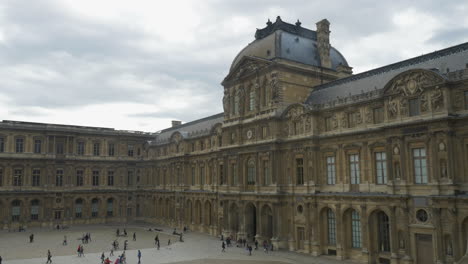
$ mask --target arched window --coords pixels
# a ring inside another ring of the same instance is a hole
[[[34,200],[32,201],[31,202],[31,220],[38,220],[39,216],[39,202],[38,200]]]
[[[95,197],[92,201],[92,205],[91,207],[92,211],[91,216],[94,217],[98,217],[99,204],[99,200],[96,198]]]
[[[351,222],[352,236],[352,247],[355,248],[361,248],[361,226],[360,217],[359,213],[355,210],[353,210],[351,216],[352,224]]]
[[[336,220],[335,215],[332,209],[329,208],[327,211],[327,222],[328,244],[331,245],[336,245]]]
[[[83,200],[80,198],[75,201],[75,218],[82,218],[82,214]]]
[[[109,198],[107,201],[107,215],[108,217],[112,217],[113,215],[113,202],[114,202],[113,198]]]
[[[12,217],[12,221],[15,222],[20,220],[21,204],[22,203],[18,200],[14,200],[12,203],[11,213]]]
[[[256,173],[255,164],[253,160],[252,159],[248,161],[247,170],[247,184],[250,185],[255,185],[256,179]]]
[[[390,234],[389,219],[387,215],[383,212],[381,211],[377,214],[378,222],[378,248],[379,252],[390,252]]]

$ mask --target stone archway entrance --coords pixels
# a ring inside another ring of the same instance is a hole
[[[237,205],[233,203],[230,207],[229,214],[229,231],[231,232],[231,236],[233,236],[233,238],[237,239],[237,234],[239,231],[239,211]]]
[[[256,226],[257,220],[256,208],[253,204],[249,203],[245,208],[245,230],[247,238],[247,239],[252,241],[255,240],[255,237],[257,233],[257,224]]]

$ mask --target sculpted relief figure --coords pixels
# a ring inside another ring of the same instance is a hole
[[[347,117],[346,113],[343,113],[342,117],[341,118],[341,127],[343,128],[347,128],[348,126],[347,121]]]
[[[403,115],[403,116],[408,114],[408,102],[405,98],[401,98],[400,101],[400,114]]]
[[[421,96],[421,104],[420,109],[421,107],[421,112],[427,112],[429,109],[429,105],[427,97],[427,95],[425,94]]]
[[[337,129],[338,127],[338,120],[336,116],[336,115],[337,114],[333,115],[332,120],[331,118],[332,129]]]
[[[430,85],[437,81],[437,78],[432,75],[426,72],[421,72],[418,71],[414,72],[410,72],[403,75],[392,83],[390,90],[396,93],[401,93],[405,96],[409,96],[421,93],[423,91],[423,87]]]
[[[225,90],[223,98],[223,105],[224,113],[227,114],[229,110],[229,100],[230,102],[229,92],[226,90]]]
[[[444,105],[444,102],[443,93],[440,88],[436,88],[431,97],[431,101],[432,109],[436,111],[442,109]]]
[[[398,104],[396,100],[394,99],[390,99],[388,103],[387,107],[389,118],[395,118],[397,116]]]
[[[368,123],[373,123],[372,109],[368,108],[365,113],[365,122]]]

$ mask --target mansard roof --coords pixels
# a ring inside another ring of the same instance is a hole
[[[306,102],[314,108],[330,107],[336,105],[354,101],[352,98],[357,97],[371,98],[380,95],[383,89],[388,82],[397,75],[405,71],[413,69],[422,69],[431,70],[443,75],[447,73],[464,69],[468,63],[468,42],[413,58],[395,63],[340,79],[321,85],[315,87],[314,91],[310,94]]]
[[[223,122],[224,114],[220,113],[214,115],[193,121],[173,127],[162,130],[150,144],[153,145],[157,145],[169,143],[172,135],[177,132],[181,134],[184,139],[194,138],[209,135],[216,124]]]

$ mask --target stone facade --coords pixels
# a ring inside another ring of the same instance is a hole
[[[0,188],[0,216],[4,228],[27,226],[138,220],[191,229],[216,235],[271,241],[275,247],[316,255],[334,255],[339,259],[352,259],[364,263],[455,263],[466,253],[468,228],[467,164],[468,150],[468,43],[354,75],[344,59],[329,43],[329,21],[317,22],[317,32],[302,28],[300,21],[293,26],[278,19],[256,32],[256,39],[236,57],[224,82],[223,113],[169,128],[154,134],[149,134],[107,129],[49,125],[7,121],[0,124],[0,136],[5,142],[0,158],[2,184]],[[35,168],[42,170],[40,186],[32,186]],[[22,186],[14,186],[17,170],[21,170],[24,180]],[[34,151],[35,139],[43,139],[40,154]],[[79,170],[83,170],[84,186],[76,186]],[[114,172],[114,184],[109,186],[107,177],[109,170]],[[23,139],[25,150],[17,152],[17,139]],[[100,143],[101,154],[93,155],[95,143]],[[63,182],[57,186],[59,170],[63,170]],[[79,154],[79,142],[84,142],[86,152]],[[108,147],[114,143],[115,155],[110,157]],[[94,171],[100,172],[98,182],[93,185]],[[315,59],[294,57],[314,54]],[[37,204],[40,211],[37,218],[30,213],[37,210]]]

